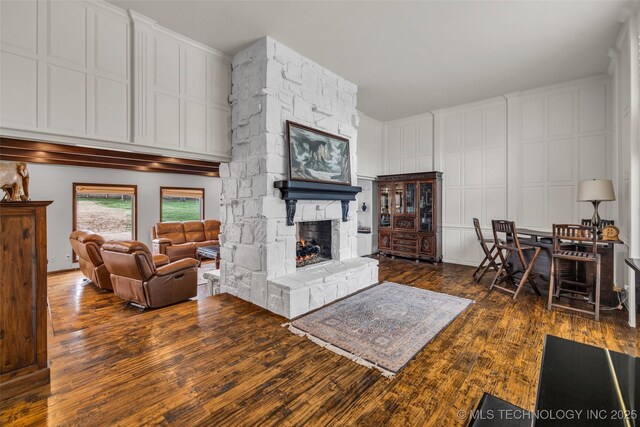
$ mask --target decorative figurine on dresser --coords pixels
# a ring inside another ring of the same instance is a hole
[[[0,187],[4,192],[4,196],[0,201],[26,201],[30,200],[28,188],[29,179],[29,175],[26,162],[7,162],[5,163],[0,163]]]
[[[441,206],[442,172],[424,172],[416,173],[378,176],[379,196],[379,253],[386,255],[395,255],[420,260],[426,260],[434,262],[442,262],[442,235],[441,222],[442,210]]]

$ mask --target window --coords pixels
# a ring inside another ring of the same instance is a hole
[[[188,188],[166,187],[160,187],[160,202],[161,222],[172,221],[179,221],[200,220],[204,219],[204,197],[205,193],[203,188]]]
[[[137,192],[137,187],[132,185],[85,184],[73,183],[73,230],[87,230],[100,234],[107,240],[135,240],[137,235],[137,204],[136,200]]]

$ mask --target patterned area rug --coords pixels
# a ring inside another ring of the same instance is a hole
[[[378,368],[385,376],[393,377],[429,342],[469,306],[474,301],[466,299],[390,282],[385,282],[380,285],[371,288],[304,316],[289,324],[289,329],[294,333],[305,336],[320,345],[366,366]]]

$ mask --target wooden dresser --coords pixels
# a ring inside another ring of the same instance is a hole
[[[31,202],[4,202],[0,203],[0,275],[0,398],[5,399],[48,383],[50,378],[47,354],[47,252],[46,208],[52,201],[35,201]]]
[[[442,179],[442,172],[425,172],[419,173],[378,176],[379,198],[379,250],[381,254],[402,256],[414,259],[421,259],[437,262],[442,261],[442,229],[441,225],[442,209],[441,205]]]

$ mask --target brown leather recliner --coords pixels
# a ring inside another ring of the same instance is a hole
[[[69,240],[73,250],[78,257],[79,266],[84,275],[97,286],[103,289],[112,290],[111,275],[103,260],[102,254],[100,250],[106,240],[100,235],[93,232],[82,230],[71,232]],[[170,260],[168,256],[161,254],[156,254],[152,256],[154,264],[158,267],[168,264]]]
[[[110,241],[103,244],[101,251],[105,263],[111,274],[111,279],[114,293],[120,297],[144,307],[157,308],[180,302],[197,295],[197,269],[199,262],[194,259],[184,259],[156,268],[150,250],[144,243],[137,241]]]
[[[154,254],[166,254],[173,261],[185,258],[194,258],[198,247],[219,245],[219,236],[221,223],[217,220],[204,220],[202,221],[168,222],[157,223],[151,230],[152,248]]]
[[[103,237],[95,233],[87,231],[74,231],[69,235],[69,240],[73,250],[78,257],[79,267],[83,274],[97,286],[103,289],[113,290],[110,274],[103,260],[100,249],[105,242]]]

